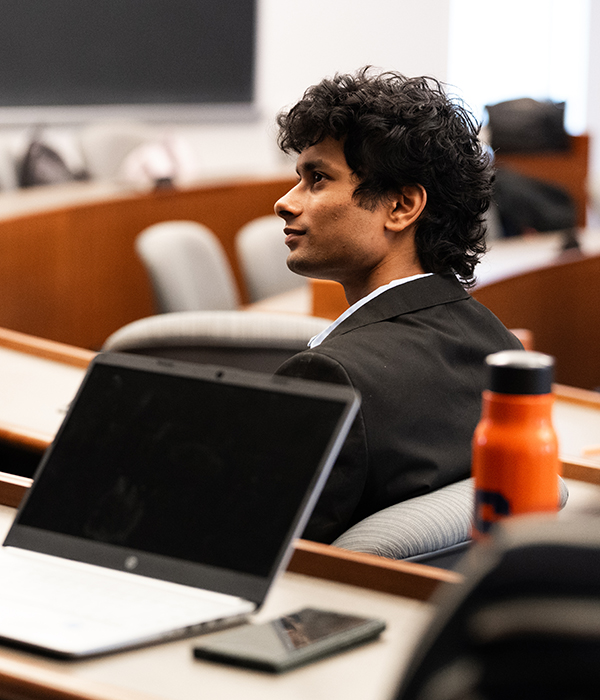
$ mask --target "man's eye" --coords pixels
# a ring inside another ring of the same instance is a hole
[[[321,173],[317,172],[313,172],[312,178],[314,183],[317,183],[323,180],[325,178],[324,177]]]

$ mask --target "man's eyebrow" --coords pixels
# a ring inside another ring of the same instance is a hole
[[[316,159],[308,160],[301,163],[298,166],[298,163],[295,171],[299,173],[300,170],[309,171],[313,171],[319,169],[326,168],[330,167],[326,161],[317,157]]]

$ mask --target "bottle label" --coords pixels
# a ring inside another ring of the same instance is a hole
[[[510,503],[502,494],[498,492],[480,489],[476,489],[475,494],[475,520],[474,524],[477,531],[485,535],[494,523],[500,519],[510,515],[511,511]]]

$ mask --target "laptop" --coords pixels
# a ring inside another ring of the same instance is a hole
[[[0,640],[63,658],[87,657],[197,633],[243,620],[261,606],[278,573],[284,568],[316,502],[358,408],[359,398],[351,388],[234,369],[132,355],[104,353],[94,358],[58,432],[44,456],[0,551]]]

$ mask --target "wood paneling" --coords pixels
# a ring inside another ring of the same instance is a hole
[[[0,220],[0,326],[84,348],[98,349],[110,334],[125,324],[154,312],[149,281],[133,247],[136,236],[146,227],[157,222],[172,219],[191,219],[203,223],[218,235],[231,262],[243,299],[246,295],[234,248],[234,236],[243,224],[256,217],[272,213],[274,202],[294,184],[290,179],[244,181],[184,190],[165,190],[73,206]]]
[[[342,285],[337,282],[327,280],[311,279],[310,282],[312,301],[311,311],[312,315],[323,318],[335,319],[348,308],[348,305]]]
[[[586,257],[576,253],[565,256],[555,264],[501,280],[475,289],[471,294],[500,318],[507,327],[526,328],[533,334],[535,350],[553,355],[556,359],[556,382],[586,389],[595,389],[600,386],[600,256]]]

